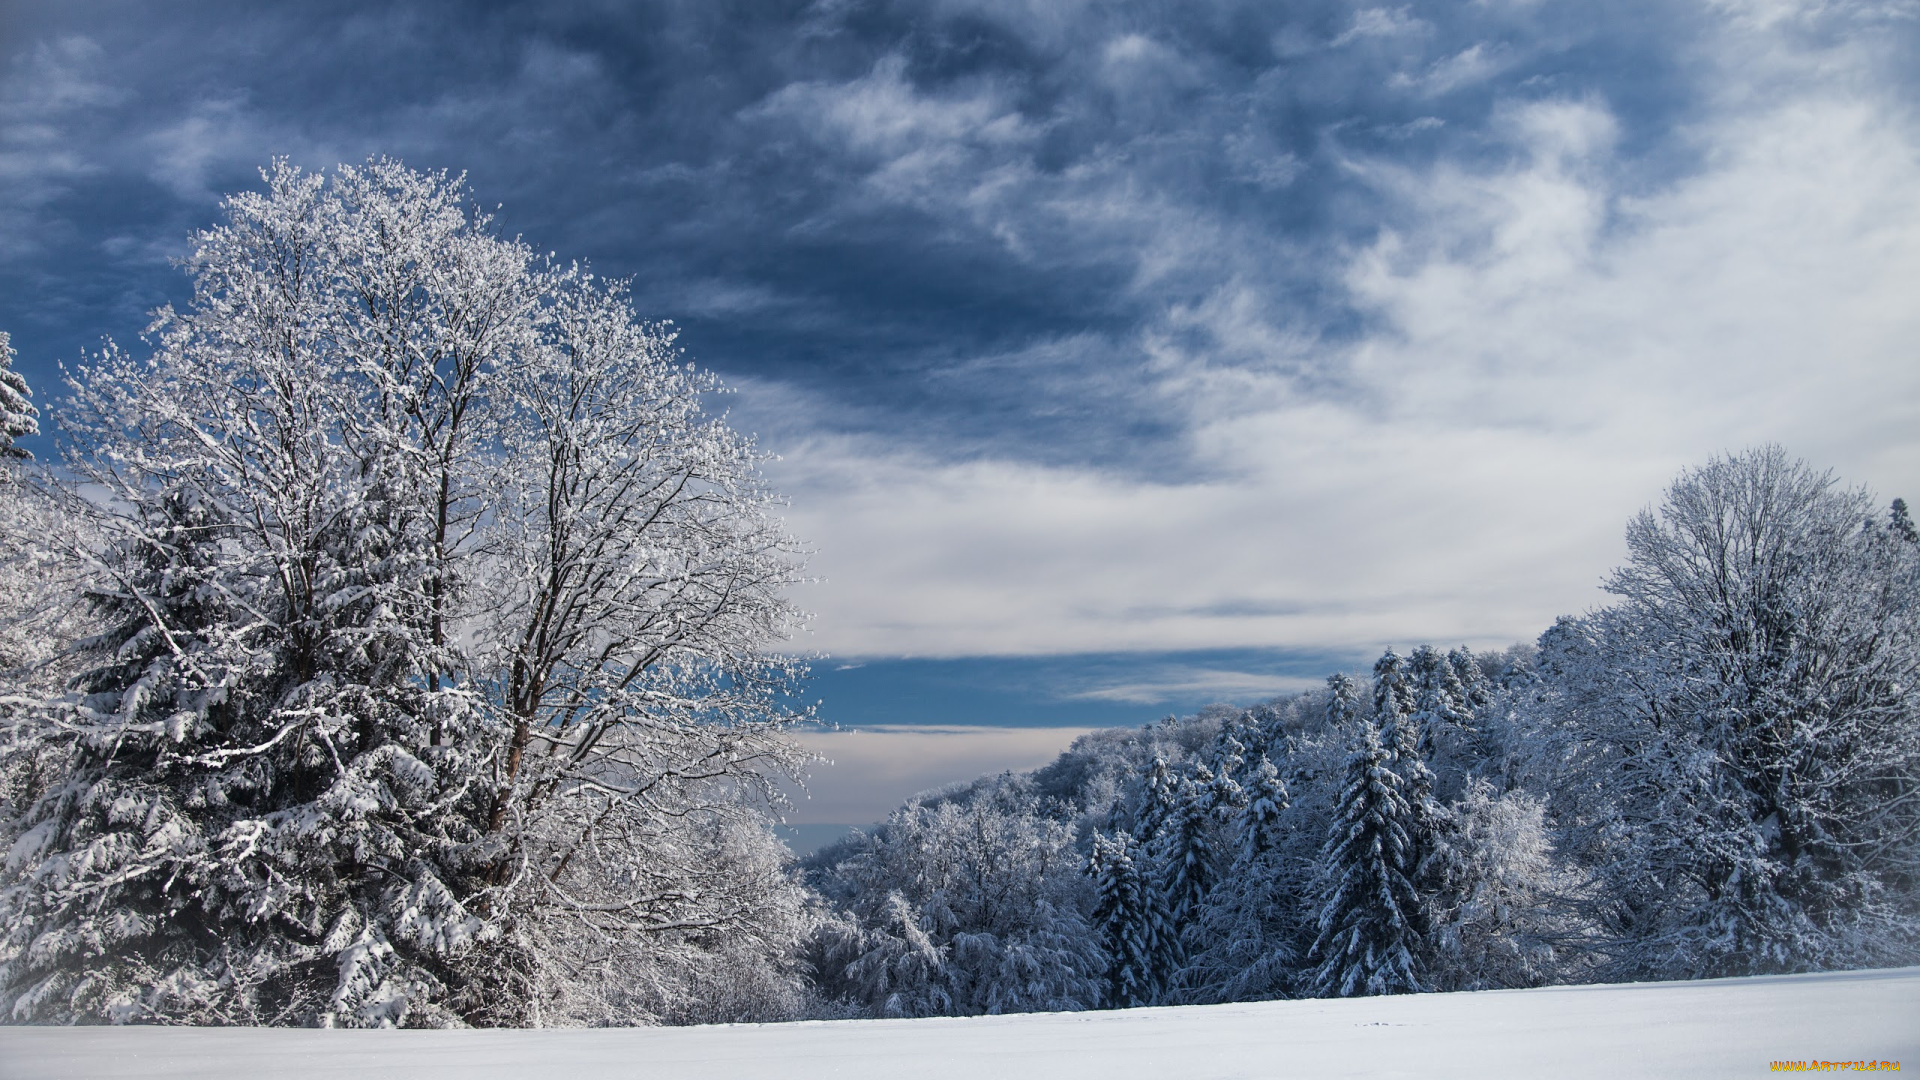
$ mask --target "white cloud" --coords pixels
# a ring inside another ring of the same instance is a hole
[[[1365,8],[1358,10],[1348,28],[1332,40],[1331,46],[1338,47],[1368,38],[1395,38],[1424,35],[1432,32],[1432,25],[1410,14],[1409,6],[1395,8]]]
[[[256,127],[243,102],[234,99],[196,101],[181,118],[145,136],[151,159],[149,177],[181,199],[191,201],[210,201],[219,195],[210,182],[216,178],[224,178],[243,166],[265,164],[257,160],[263,146],[273,141]]]
[[[1070,694],[1071,699],[1120,702],[1145,705],[1203,696],[1222,702],[1258,700],[1323,685],[1321,678],[1262,674],[1225,669],[1167,667],[1147,672],[1143,678]]]
[[[1480,43],[1434,62],[1418,75],[1400,73],[1393,78],[1393,85],[1412,89],[1429,96],[1436,96],[1489,80],[1512,66],[1514,59],[1496,46]]]
[[[805,82],[788,85],[747,111],[748,117],[784,119],[853,148],[895,161],[910,154],[936,152],[940,146],[957,143],[994,144],[1024,142],[1034,135],[1004,98],[999,88],[988,82],[977,82],[965,92],[940,96],[921,94],[905,76],[905,59],[895,53],[882,58],[867,75],[844,83]]]
[[[1333,346],[1290,323],[1251,275],[1234,276],[1200,304],[1174,305],[1144,336],[1169,413],[1181,419],[1206,480],[1157,484],[1099,471],[996,460],[940,461],[866,438],[818,437],[786,444],[775,478],[794,497],[793,528],[818,546],[815,645],[844,654],[941,655],[1272,645],[1355,648],[1427,640],[1491,645],[1534,635],[1556,615],[1604,601],[1596,582],[1621,557],[1620,530],[1678,471],[1715,453],[1773,441],[1883,495],[1920,497],[1920,309],[1911,300],[1920,265],[1920,138],[1911,111],[1860,74],[1867,60],[1843,45],[1820,52],[1735,27],[1704,62],[1728,80],[1686,131],[1698,168],[1653,190],[1630,187],[1613,112],[1600,100],[1537,100],[1506,105],[1493,132],[1512,152],[1495,164],[1448,161],[1410,171],[1360,159],[1353,164],[1401,223],[1329,270],[1375,323],[1358,341]],[[1257,243],[1212,233],[1221,264],[1246,266]]]

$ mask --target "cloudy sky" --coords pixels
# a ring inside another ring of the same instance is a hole
[[[1920,497],[1920,11],[1911,0],[1566,3],[1472,0],[1428,4],[895,0],[741,3],[42,3],[0,2],[0,316],[45,404],[57,409],[56,362],[140,333],[148,310],[186,295],[172,258],[276,154],[313,169],[388,154],[417,167],[461,171],[509,234],[632,280],[644,312],[677,321],[690,354],[729,380],[734,422],[758,434],[820,582],[803,590],[828,718],[844,723],[1032,726],[1131,723],[1216,700],[1254,701],[1419,641],[1492,647],[1533,637],[1557,615],[1597,605],[1626,520],[1689,463],[1770,440],[1885,497]]]

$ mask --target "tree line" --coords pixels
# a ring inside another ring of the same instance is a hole
[[[833,991],[876,1016],[994,1011],[1010,998],[1032,1008],[1085,1008],[1528,987],[1567,982],[1680,979],[1913,964],[1920,956],[1920,541],[1903,500],[1885,509],[1769,446],[1688,471],[1627,529],[1629,561],[1606,580],[1615,603],[1556,623],[1533,644],[1481,655],[1464,648],[1387,651],[1363,677],[1335,673],[1320,690],[1082,738],[1053,765],[1027,776],[987,777],[959,792],[902,808],[886,823],[816,856],[809,869],[839,920],[811,961]],[[1018,893],[1034,899],[996,907],[983,898]]]

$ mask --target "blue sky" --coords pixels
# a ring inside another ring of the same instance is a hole
[[[506,232],[633,282],[643,312],[677,321],[690,354],[737,388],[725,406],[780,459],[768,467],[821,581],[802,590],[828,716],[847,723],[1128,724],[1220,699],[1250,701],[1419,641],[1499,647],[1597,602],[1626,520],[1688,463],[1769,440],[1886,496],[1920,497],[1920,95],[1920,4],[1775,0],[1586,4],[1491,0],[1420,4],[919,0],[915,2],[154,5],[0,3],[0,317],[45,405],[56,408],[55,367],[108,337],[133,342],[151,309],[186,295],[172,260],[272,155],[317,169],[378,154],[465,173]]]

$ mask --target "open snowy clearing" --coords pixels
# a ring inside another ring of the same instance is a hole
[[[231,1029],[0,1029],[0,1076],[12,1080],[52,1078],[387,1077],[458,1080],[489,1077],[636,1078],[953,1078],[1007,1080],[1161,1076],[1193,1080],[1290,1076],[1335,1077],[1636,1076],[1749,1077],[1767,1073],[1773,1060],[1892,1061],[1920,1071],[1920,967],[1882,971],[1342,1000],[1319,1000],[972,1018],[570,1031],[344,1031]]]

